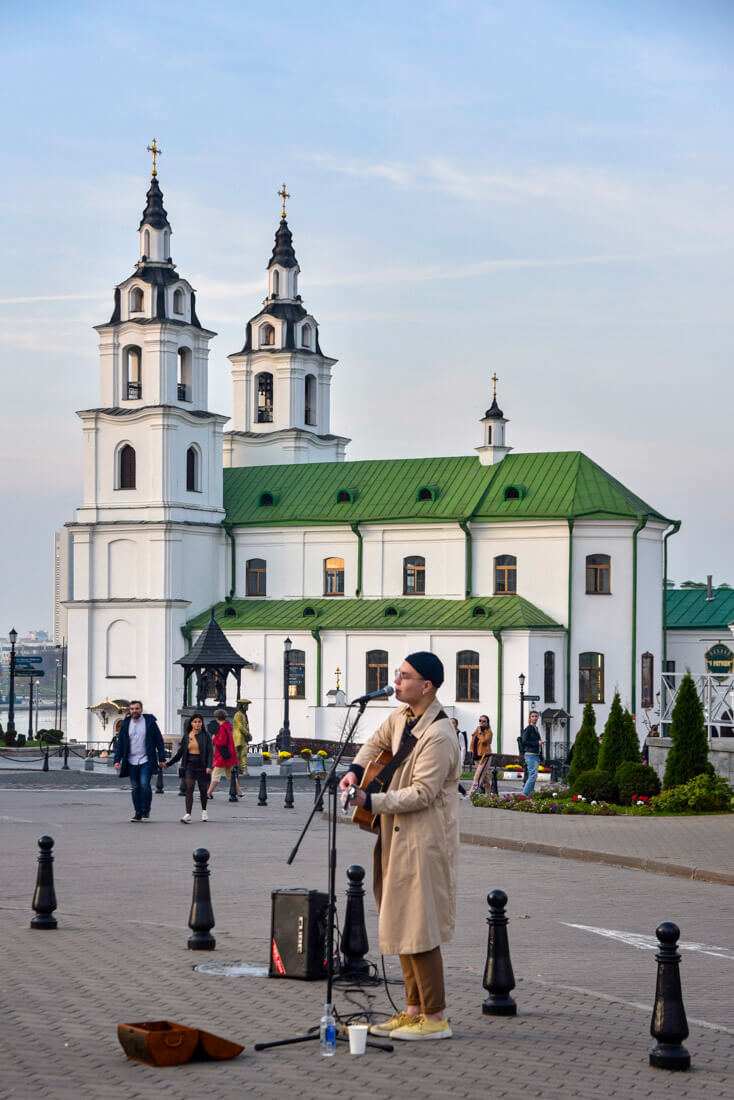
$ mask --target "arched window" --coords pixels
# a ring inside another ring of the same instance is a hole
[[[499,555],[494,560],[494,591],[496,595],[503,594],[515,594],[517,591],[517,558],[511,555]]]
[[[257,423],[273,423],[273,375],[268,372],[262,372],[256,376],[256,388],[257,400],[256,404],[257,418]]]
[[[486,441],[487,445],[492,445],[492,426],[487,426],[486,431]]]
[[[651,652],[646,652],[641,655],[641,708],[647,710],[651,709],[654,705],[654,658]]]
[[[301,331],[301,343],[303,347],[308,348],[312,347],[312,332],[310,324],[304,324]]]
[[[265,559],[255,558],[247,560],[246,565],[246,596],[266,596],[266,563]]]
[[[280,274],[276,269],[272,275],[272,297],[279,297],[280,283]]]
[[[190,348],[183,347],[178,349],[178,367],[177,400],[182,401],[191,402],[193,398],[192,393],[192,353]]]
[[[141,364],[142,354],[139,346],[127,346],[123,352],[123,380],[122,392],[124,400],[139,400],[142,396],[142,387]]]
[[[611,594],[611,556],[604,554],[595,554],[586,556],[586,594]]]
[[[174,291],[173,300],[173,312],[178,315],[183,315],[185,310],[185,298],[183,290],[179,288]]]
[[[425,558],[421,556],[411,556],[405,558],[403,564],[403,594],[407,596],[412,595],[420,595],[425,594]]]
[[[388,684],[388,652],[383,650],[371,650],[366,653],[366,671],[365,690],[368,694],[380,690]]]
[[[118,453],[118,483],[117,487],[122,490],[136,489],[136,454],[134,448],[129,444],[124,444]]]
[[[143,290],[138,287],[132,287],[129,293],[129,309],[130,313],[142,312],[144,308],[144,297]]]
[[[555,653],[552,651],[546,651],[544,655],[544,702],[548,703],[555,702]]]
[[[143,247],[144,257],[147,258],[150,256],[150,233],[147,228],[144,232],[143,243]]]
[[[192,445],[187,449],[186,460],[186,487],[188,492],[197,492],[201,490],[200,479],[200,455],[197,447]]]
[[[106,633],[106,677],[111,678],[135,678],[136,658],[136,642],[135,631],[132,625],[126,620],[115,620],[108,627]]]
[[[260,494],[258,501],[259,506],[264,507],[270,507],[275,506],[276,500],[273,494],[267,491]]]
[[[306,425],[313,426],[317,424],[316,409],[316,377],[310,373],[305,379],[305,421]]]
[[[288,655],[288,672],[287,685],[289,698],[294,699],[301,699],[305,698],[305,652],[299,649],[292,648]]]
[[[579,703],[604,703],[604,654],[595,652],[587,652],[579,654]]]
[[[342,558],[332,557],[324,560],[324,596],[344,596],[344,561]]]
[[[264,324],[259,328],[260,345],[261,347],[268,346],[273,346],[275,342],[275,331],[273,326],[269,324]]]
[[[169,253],[169,232],[166,228],[163,232],[163,236],[162,240],[163,246],[163,259],[166,260],[170,258]]]
[[[456,665],[456,701],[479,702],[479,654],[474,651],[466,650],[457,652]]]

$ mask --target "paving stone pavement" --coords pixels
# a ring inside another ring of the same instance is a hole
[[[215,799],[209,824],[179,825],[181,799],[157,797],[150,825],[129,825],[130,799],[119,790],[46,790],[0,790],[4,855],[0,878],[3,933],[0,996],[4,1048],[0,1098],[157,1098],[162,1090],[174,1100],[204,1095],[213,1100],[251,1094],[268,1098],[372,1095],[382,1099],[419,1091],[426,1097],[524,1096],[563,1097],[732,1097],[734,1048],[730,990],[734,968],[733,894],[729,886],[470,845],[461,846],[457,936],[445,950],[449,1006],[456,1038],[446,1044],[396,1044],[394,1054],[373,1051],[355,1060],[340,1043],[336,1059],[321,1059],[316,1042],[255,1053],[253,1042],[300,1032],[321,1017],[324,984],[213,976],[192,970],[200,962],[266,962],[272,888],[292,886],[324,887],[326,876],[326,823],[318,816],[292,868],[284,862],[311,805],[305,793],[288,812],[279,800],[259,809],[252,791],[237,806]],[[668,1074],[648,1068],[650,1010],[655,982],[654,952],[567,925],[649,935],[661,919],[673,919],[683,928],[682,973],[694,1067],[689,1074]],[[201,1026],[245,1043],[245,1053],[235,1061],[157,1069],[126,1060],[116,1039],[116,1023],[165,1018]],[[486,893],[497,885],[506,890],[519,1017],[512,1019],[483,1018],[481,978],[486,948]],[[210,848],[216,951],[192,954],[186,948],[193,848]],[[54,835],[58,932],[29,930],[39,835]],[[352,861],[370,866],[372,838],[351,827],[338,830],[339,914],[344,914],[345,869]],[[366,907],[371,959],[378,962],[375,907],[369,894]],[[366,1000],[337,987],[336,1008],[345,1015]],[[383,987],[370,990],[374,1011],[390,1010]],[[391,958],[387,975],[397,979],[399,968]],[[685,949],[686,940],[695,940],[702,950]]]

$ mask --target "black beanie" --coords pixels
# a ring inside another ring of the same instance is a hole
[[[406,662],[410,664],[420,676],[429,681],[438,689],[444,681],[444,669],[441,660],[433,653],[426,651],[421,651],[409,655],[405,658]]]

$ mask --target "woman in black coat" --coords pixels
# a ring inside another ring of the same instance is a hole
[[[187,721],[183,735],[176,753],[167,763],[166,768],[181,760],[181,769],[185,782],[185,813],[180,822],[187,824],[191,822],[191,813],[193,806],[194,788],[198,785],[202,810],[201,821],[208,821],[207,804],[207,792],[213,764],[213,746],[211,737],[204,727],[204,722],[201,714],[195,713]]]

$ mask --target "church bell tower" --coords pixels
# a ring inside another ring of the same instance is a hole
[[[293,237],[286,219],[285,199],[289,197],[284,185],[279,193],[283,201],[281,219],[275,235],[275,243],[267,269],[268,291],[261,310],[247,323],[245,342],[241,351],[230,356],[233,378],[233,430],[224,435],[224,465],[228,467],[343,460],[349,439],[330,433],[330,402],[331,370],[337,361],[324,355],[320,347],[318,323],[304,306],[297,287],[300,270],[293,246]]]

